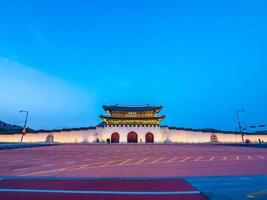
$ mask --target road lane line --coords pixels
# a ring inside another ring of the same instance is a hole
[[[24,160],[13,160],[15,161],[11,161],[11,163],[22,162]]]
[[[171,159],[164,163],[170,163],[177,159],[179,157],[175,157]]]
[[[68,161],[70,162],[66,162],[66,164],[69,164],[77,162],[75,161]]]
[[[140,164],[149,159],[148,157],[145,158],[135,163],[136,165]]]
[[[203,157],[199,157],[194,160],[192,161],[196,162],[201,160],[202,158]]]
[[[28,169],[29,168],[21,168],[17,169],[12,170],[14,171],[20,171]]]
[[[215,156],[211,157],[210,158],[208,161],[213,161],[215,158]]]
[[[149,163],[152,164],[153,164],[159,161],[164,159],[164,157],[160,157],[162,158],[159,158]]]
[[[105,163],[102,165],[96,167],[102,167],[107,166],[115,162],[116,161],[110,161]]]
[[[42,167],[47,167],[55,165],[56,164],[44,164],[46,165],[42,165]]]
[[[123,165],[132,160],[133,159],[128,159],[118,164],[119,165]]]
[[[184,162],[190,159],[192,157],[187,157],[183,159],[178,162]]]

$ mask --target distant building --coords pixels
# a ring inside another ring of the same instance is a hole
[[[122,142],[125,143],[147,143],[162,142],[162,132],[160,126],[160,122],[166,117],[162,115],[158,115],[162,108],[162,106],[142,105],[138,106],[111,105],[113,106],[103,106],[103,108],[108,115],[101,115],[100,117],[103,121],[97,128],[99,133],[100,141],[106,140],[107,142],[116,143]]]
[[[28,130],[23,140],[25,142],[47,142],[70,143],[138,143],[142,144],[153,143],[238,143],[242,142],[241,134],[238,132],[221,131],[213,129],[190,129],[165,126],[161,126],[160,123],[166,116],[159,114],[163,106],[145,105],[116,105],[104,105],[103,108],[106,114],[99,117],[103,120],[98,126],[56,130],[40,130],[38,131]],[[8,126],[6,123],[0,122],[0,130],[6,130],[3,132],[0,131],[0,142],[20,142],[21,134],[22,127],[11,125]],[[256,143],[260,140],[267,141],[267,133],[246,133],[244,137],[245,141]],[[3,129],[3,127],[9,127],[13,126],[14,130],[7,128]]]

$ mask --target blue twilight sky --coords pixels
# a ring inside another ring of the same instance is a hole
[[[228,130],[236,130],[235,109],[245,108],[246,112],[241,114],[242,123],[246,125],[267,123],[267,0],[166,0],[162,1],[152,0],[115,1],[111,0],[78,0],[74,1],[46,0],[42,1],[28,0],[0,0],[0,119],[10,123],[23,124],[24,116],[17,111],[23,108],[30,111],[29,126],[36,128],[52,128],[94,126],[100,122],[99,115],[103,113],[102,104],[159,104],[165,106],[161,113],[168,116],[162,124],[171,126],[199,128],[214,128]]]

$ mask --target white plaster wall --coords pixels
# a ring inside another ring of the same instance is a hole
[[[242,139],[240,134],[231,134],[227,133],[227,134],[222,133],[202,132],[200,131],[198,132],[186,130],[169,130],[167,134],[166,135],[166,140],[170,142],[190,143],[202,143],[211,142],[211,135],[215,133],[217,137],[219,142],[226,143],[241,143]],[[267,142],[267,135],[244,135],[244,140],[248,139],[251,141],[249,142],[257,143],[259,138],[260,139],[266,142]]]
[[[168,134],[167,135],[167,140],[171,142],[190,143],[204,143],[211,142],[211,135],[216,134],[217,137],[219,142],[231,143],[235,143],[242,142],[242,139],[240,134],[229,134],[219,133],[207,132],[203,132],[199,131],[199,132],[187,130],[169,130]]]
[[[20,142],[21,138],[21,134],[8,134],[8,135],[6,134],[4,135],[0,135],[0,142]]]
[[[241,143],[242,141],[242,139],[241,134],[227,134],[219,133],[215,133],[217,136],[219,142],[228,143]]]
[[[219,142],[232,143],[237,143],[242,142],[241,135],[239,134],[210,133],[208,132],[198,132],[186,130],[177,130],[171,129],[171,130],[167,127],[134,127],[125,126],[121,127],[98,127],[95,129],[84,130],[68,131],[57,132],[37,133],[29,133],[24,136],[23,141],[26,142],[45,142],[48,135],[54,135],[54,141],[60,143],[91,143],[96,142],[97,138],[101,141],[106,141],[106,139],[111,139],[111,134],[117,131],[120,135],[120,142],[127,143],[127,134],[132,131],[137,133],[138,137],[138,142],[142,139],[142,143],[145,143],[145,134],[149,132],[153,133],[154,137],[154,141],[157,143],[162,143],[166,141],[170,142],[185,143],[206,143],[211,141],[211,135],[216,134]],[[21,134],[11,134],[9,135],[0,135],[0,142],[20,142]],[[244,140],[249,139],[252,143],[257,143],[259,139],[264,140],[262,141],[267,142],[267,135],[244,135]]]
[[[258,139],[260,139],[264,141],[265,142],[267,142],[267,135],[245,135],[244,138],[244,140],[249,139],[251,142],[256,143],[258,142]]]
[[[161,131],[160,127],[156,126],[147,126],[143,127],[133,126],[132,127],[123,125],[125,126],[116,127],[118,126],[116,126],[98,127],[97,130],[99,134],[99,137],[100,141],[106,141],[107,139],[111,139],[111,137],[112,133],[116,132],[119,133],[120,137],[120,143],[127,143],[127,137],[128,133],[132,132],[136,132],[138,136],[138,142],[142,141],[142,143],[145,143],[145,137],[146,133],[151,132],[154,136],[154,142],[156,143],[164,141],[164,137]]]
[[[91,129],[87,130],[70,131],[54,132],[50,133],[53,134],[54,138],[54,142],[63,143],[90,143],[95,142],[97,138],[97,134],[96,129]]]
[[[24,142],[45,142],[48,135],[53,135],[54,137],[54,142],[63,143],[90,143],[95,142],[97,137],[96,129],[91,129],[87,130],[67,131],[56,132],[38,133],[28,133],[24,136],[23,141]],[[0,142],[20,142],[21,138],[21,134],[12,134],[8,135],[0,135]]]
[[[210,142],[210,138],[211,134],[209,133],[198,132],[182,130],[169,130],[166,140],[170,142],[188,143],[201,143]]]

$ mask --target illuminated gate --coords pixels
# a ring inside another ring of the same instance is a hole
[[[145,137],[146,141],[146,143],[154,143],[154,138],[153,134],[149,132],[150,133],[147,133]]]
[[[137,134],[134,132],[130,132],[129,134],[128,132],[127,138],[127,142],[130,143],[137,143],[138,139]]]
[[[119,143],[119,139],[120,137],[118,133],[116,132],[112,134],[111,137],[111,143]]]

